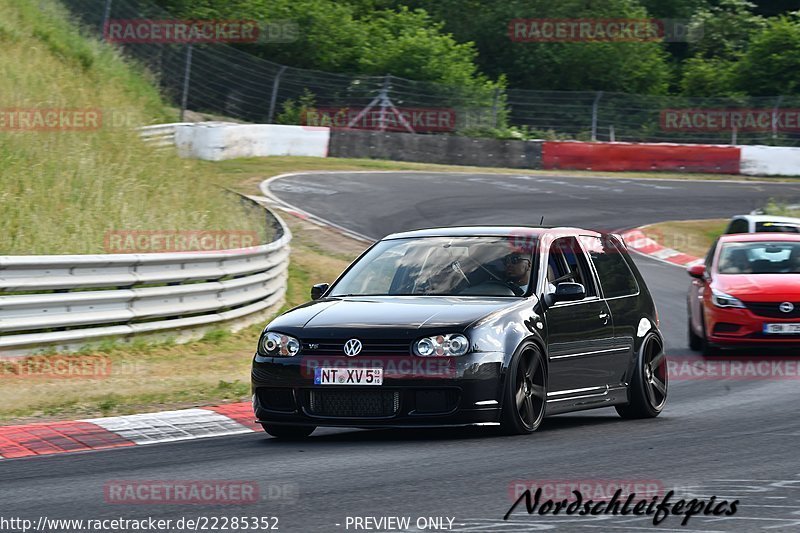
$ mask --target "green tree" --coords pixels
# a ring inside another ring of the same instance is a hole
[[[766,21],[761,17],[753,13],[754,4],[746,0],[720,0],[718,5],[705,9],[698,10],[692,18],[690,25],[692,34],[699,37],[693,41],[690,48],[694,57],[711,58],[718,58],[728,60],[738,60],[746,48],[752,35],[763,28]]]
[[[669,1],[661,0],[640,0],[640,2],[647,10],[650,15],[657,18],[678,19],[688,19],[701,9],[708,8],[710,4],[709,0],[673,0]]]
[[[797,95],[800,91],[800,15],[796,14],[791,16],[784,16],[771,20],[763,30],[754,36],[747,51],[736,67],[738,87],[749,94],[756,96]]]
[[[483,86],[487,81],[479,73],[474,60],[476,53],[471,43],[458,43],[422,10],[413,11],[402,7],[395,9],[375,9],[387,4],[382,0],[353,0],[345,2],[333,0],[189,0],[160,0],[160,4],[175,15],[191,18],[252,19],[269,23],[287,21],[298,27],[294,41],[242,45],[243,49],[257,56],[295,67],[355,74],[387,74],[452,85]]]
[[[683,65],[683,75],[680,86],[681,91],[684,95],[700,97],[705,96],[730,96],[735,92],[736,82],[736,62],[731,60],[716,58],[693,57],[685,61]]]
[[[510,87],[530,89],[601,90],[652,93],[661,93],[666,90],[669,74],[666,54],[660,42],[513,42],[509,33],[509,23],[514,19],[539,18],[646,18],[648,14],[636,0],[606,0],[602,1],[572,0],[511,0],[500,2],[493,0],[415,0],[403,2],[423,8],[445,23],[444,29],[452,33],[459,42],[474,42],[478,51],[478,64],[481,70],[494,79],[503,74],[507,75]]]

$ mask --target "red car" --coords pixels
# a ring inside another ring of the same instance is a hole
[[[800,347],[800,234],[758,233],[758,234],[723,235],[711,249],[704,263],[689,267],[688,272],[693,278],[688,297],[689,322],[688,327],[689,345],[694,350],[701,350],[709,356],[723,347],[771,346],[789,348]]]

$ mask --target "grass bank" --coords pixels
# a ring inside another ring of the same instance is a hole
[[[703,219],[701,220],[673,221],[654,224],[643,227],[643,231],[647,236],[666,247],[697,257],[704,257],[712,244],[725,230],[730,220],[726,219]],[[772,199],[763,209],[765,213],[777,216],[784,216],[800,218],[800,208],[785,205]]]
[[[173,112],[166,107],[144,71],[122,58],[111,46],[85,37],[70,23],[67,13],[53,0],[0,0],[0,189],[0,255],[25,254],[105,253],[104,236],[111,231],[144,230],[170,231],[195,230],[243,230],[260,232],[262,239],[266,237],[263,218],[254,216],[237,198],[214,187],[214,175],[192,161],[180,160],[169,151],[157,151],[140,141],[135,126],[174,121]],[[48,117],[48,122],[33,122]]]

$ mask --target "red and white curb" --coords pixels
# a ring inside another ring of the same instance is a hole
[[[663,246],[651,238],[646,236],[641,227],[621,233],[628,248],[642,254],[660,261],[680,266],[687,267],[703,261],[703,259],[668,248]]]
[[[210,407],[61,422],[43,423],[0,427],[0,459],[6,459],[133,446],[250,433],[260,429],[255,421],[251,403],[243,402]]]

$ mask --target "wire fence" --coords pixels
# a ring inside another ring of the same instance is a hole
[[[247,52],[247,45],[211,44],[129,43],[118,46],[152,72],[167,98],[185,109],[257,123],[289,123],[431,133],[452,133],[465,135],[609,141],[732,144],[800,145],[800,95],[771,97],[699,98],[577,91],[547,91],[482,87],[455,87],[394,77],[347,75],[295,68],[266,60]],[[105,22],[112,20],[175,18],[146,0],[61,0],[88,30],[102,36]]]

